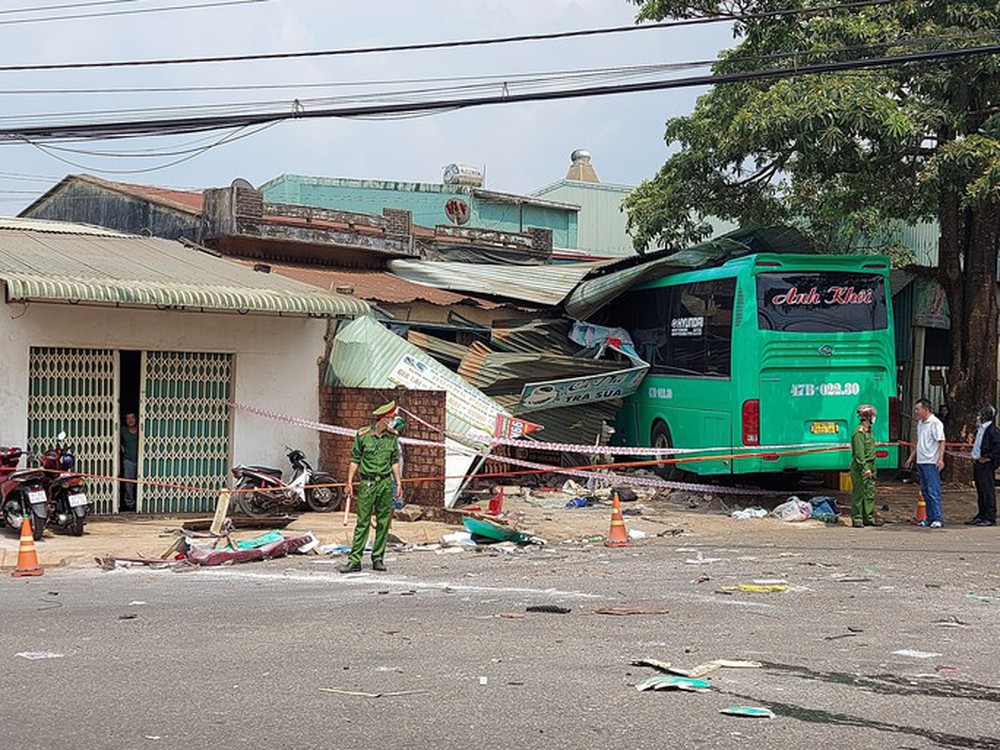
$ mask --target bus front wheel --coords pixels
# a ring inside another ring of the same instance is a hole
[[[673,444],[669,429],[663,422],[656,422],[653,427],[651,434],[651,447],[661,450],[672,448]],[[675,463],[657,462],[655,469],[658,474],[664,479],[671,481],[678,481],[681,477],[681,472]]]

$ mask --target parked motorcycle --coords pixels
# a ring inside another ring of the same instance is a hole
[[[312,485],[332,484],[334,480],[330,474],[313,470],[301,451],[285,446],[286,453],[293,469],[291,478],[287,483],[283,481],[281,469],[255,465],[248,466],[238,465],[231,470],[235,480],[235,490],[244,490],[234,494],[235,505],[248,516],[263,517],[277,514],[283,510],[305,505],[316,512],[333,512],[341,507],[342,495],[338,487],[308,487]]]
[[[67,433],[59,432],[55,445],[41,456],[41,467],[46,470],[44,474],[44,483],[48,498],[48,519],[50,525],[59,526],[75,536],[82,536],[86,519],[91,504],[86,494],[84,478],[73,472],[75,457],[71,446],[65,443]]]
[[[19,447],[0,447],[0,523],[16,531],[20,529],[24,516],[30,517],[33,539],[41,540],[46,525],[48,513],[48,498],[44,484],[44,473],[37,469],[17,469],[18,464],[24,453]]]

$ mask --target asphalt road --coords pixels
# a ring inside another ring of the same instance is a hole
[[[753,539],[741,544],[698,536],[656,539],[626,550],[566,545],[516,554],[419,552],[389,557],[390,573],[339,577],[332,564],[306,558],[194,572],[57,570],[35,579],[0,579],[0,698],[4,719],[0,747],[13,750],[72,748],[549,748],[1000,748],[1000,657],[996,646],[1000,616],[1000,536],[993,530],[950,529],[937,533],[900,528],[806,532],[780,544]],[[711,675],[712,693],[639,692],[632,686],[655,671],[629,662],[648,657],[687,667],[716,658],[760,660],[764,668],[719,670]],[[778,715],[771,720],[728,717],[718,712],[736,704],[768,707]],[[787,580],[786,591],[718,593],[722,586]],[[666,614],[602,615],[592,610],[610,606],[668,610]],[[524,611],[530,605],[558,605],[572,610],[567,614]],[[372,693],[421,692],[373,697],[323,692],[321,688]],[[60,655],[50,658],[24,659],[25,651]]]

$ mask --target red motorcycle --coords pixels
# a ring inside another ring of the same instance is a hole
[[[34,540],[41,539],[46,525],[48,513],[48,499],[44,482],[44,473],[38,469],[17,469],[18,464],[24,452],[19,447],[0,447],[0,523],[18,532],[24,517],[30,517],[32,532]]]
[[[65,443],[67,433],[59,432],[55,445],[41,456],[41,465],[44,470],[44,484],[48,499],[48,521],[50,525],[58,526],[75,536],[82,536],[87,515],[90,505],[83,477],[73,472],[75,458],[72,448]]]

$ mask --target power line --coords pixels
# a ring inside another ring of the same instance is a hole
[[[854,0],[854,1],[807,8],[757,13],[717,15],[648,24],[612,27],[463,40],[309,51],[141,60],[11,65],[0,66],[0,72],[9,72],[136,67],[278,60],[447,49],[598,36],[670,28],[675,28],[741,21],[765,20],[816,14],[831,10],[838,11],[890,5],[898,0]],[[252,2],[265,2],[270,0],[226,0],[227,3]]]
[[[31,7],[0,10],[0,15],[9,15],[47,11],[54,10],[66,10],[87,7],[128,4],[139,2],[147,2],[150,0],[89,0],[85,2],[75,2],[73,3]]]
[[[0,130],[0,136],[9,142],[42,140],[120,138],[201,132],[274,123],[286,120],[342,117],[386,117],[505,104],[584,98],[774,79],[846,71],[880,68],[911,63],[945,61],[1000,53],[1000,43],[976,47],[928,51],[887,56],[727,74],[716,74],[647,82],[576,88],[559,91],[534,92],[363,106],[210,116],[206,117],[173,118],[82,124],[46,125],[24,128]]]
[[[486,86],[502,83],[531,83],[562,80],[577,80],[585,78],[620,78],[708,67],[723,61],[717,58],[690,61],[596,68],[566,69],[543,71],[457,76],[436,76],[413,78],[342,81],[170,86],[151,86],[0,89],[0,96],[71,94],[111,95],[145,93],[180,93],[351,88],[440,83],[460,83],[471,82],[475,85]],[[993,40],[999,35],[995,29],[955,34],[908,38],[901,37],[858,45],[787,51],[757,55],[730,56],[724,60],[726,64],[802,58],[857,52],[869,52],[884,48],[972,41],[978,39]],[[437,89],[446,91],[472,87],[456,86]]]
[[[0,26],[20,25],[45,22],[126,16],[176,11],[190,10],[272,2],[272,0],[210,0],[212,1],[181,5],[173,5],[131,10],[105,11],[15,19],[0,19]]]
[[[133,117],[180,116],[196,110],[203,116],[233,114],[266,108],[270,111],[289,111],[292,107],[309,109],[326,108],[339,105],[381,102],[385,104],[421,101],[432,95],[487,95],[497,91],[500,83],[506,92],[544,91],[574,83],[593,81],[611,82],[650,77],[655,74],[710,66],[720,61],[709,60],[614,68],[528,74],[498,75],[464,78],[474,83],[444,87],[370,92],[332,97],[288,100],[244,101],[234,103],[196,104],[120,109],[106,109],[52,113],[34,113],[0,119],[0,128],[31,127],[37,121],[53,124],[69,122],[82,117],[104,116],[118,118],[130,113]],[[872,44],[815,50],[783,52],[726,59],[727,64],[736,61],[742,63],[781,60],[787,65],[801,66],[804,62],[797,58],[819,55],[832,55],[853,52],[870,53],[877,48],[908,47],[946,42],[970,42],[975,38],[995,39],[996,32],[989,32],[908,39],[894,39]]]

